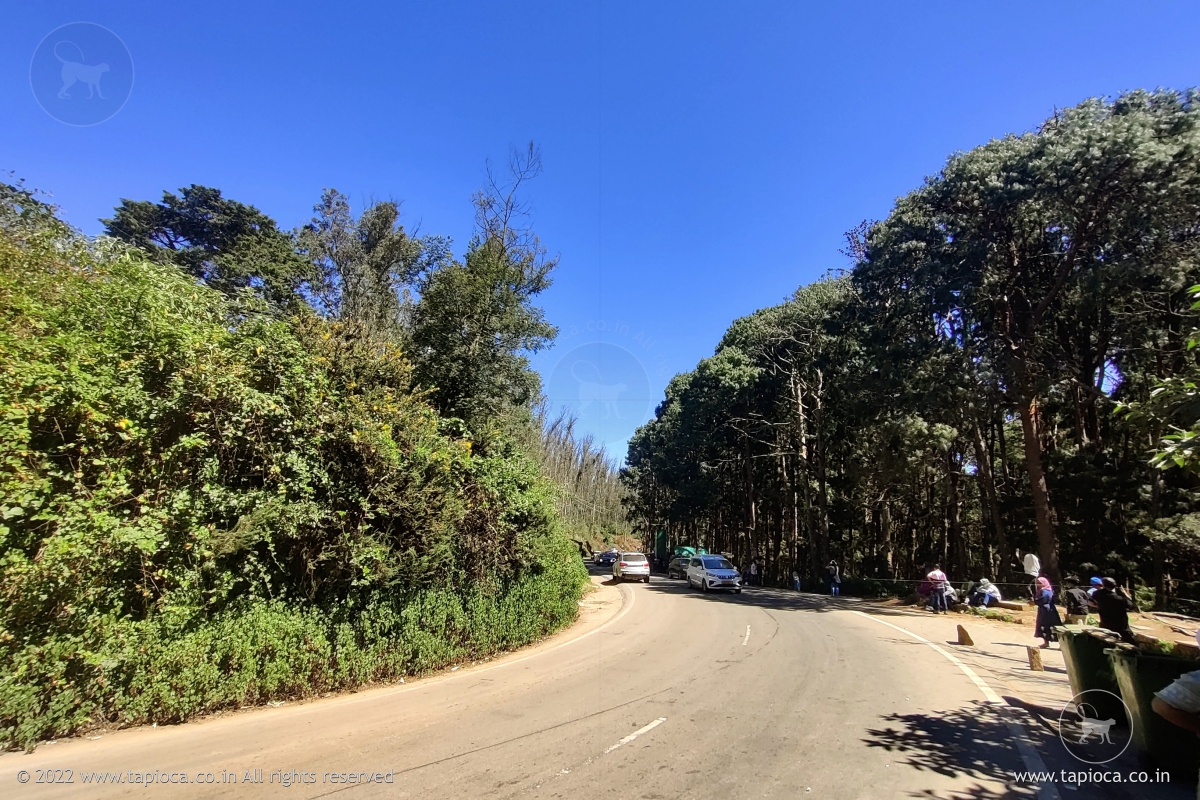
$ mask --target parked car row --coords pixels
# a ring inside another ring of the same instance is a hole
[[[703,554],[693,556],[677,555],[668,563],[668,578],[686,578],[688,585],[706,591],[725,590],[740,594],[742,590],[742,579],[739,571],[725,557],[718,555]],[[599,566],[611,566],[613,578],[622,581],[630,579],[650,583],[650,562],[644,554],[637,552],[624,552],[614,549],[594,553],[593,560]]]

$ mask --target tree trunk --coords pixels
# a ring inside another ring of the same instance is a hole
[[[745,473],[748,503],[747,512],[748,541],[751,559],[758,556],[757,544],[757,507],[755,495],[755,489],[752,458],[748,434],[743,434]]]
[[[1167,605],[1169,585],[1166,570],[1166,553],[1161,539],[1154,537],[1151,541],[1155,583],[1155,591],[1154,608],[1161,611],[1166,610]],[[1161,472],[1155,468],[1152,478],[1151,517],[1156,518],[1161,517],[1161,497],[1162,483]]]
[[[881,530],[886,570],[886,578],[891,579],[895,577],[894,550],[890,509],[886,492],[881,499],[881,505],[879,522]]]
[[[965,541],[961,524],[959,487],[961,475],[955,459],[951,456],[950,461],[948,496],[947,505],[948,529],[955,566],[959,580],[966,580],[969,570],[967,546]]]
[[[985,445],[977,416],[972,408],[970,421],[977,464],[976,474],[980,484],[986,513],[990,520],[995,536],[996,549],[1000,554],[1000,573],[998,577],[999,581],[1007,581],[1009,577],[1009,565],[1011,560],[1004,523],[1001,516],[992,468],[991,457]]]
[[[1023,391],[1018,404],[1023,429],[1026,468],[1030,482],[1030,488],[1036,519],[1039,553],[1043,570],[1053,583],[1057,585],[1059,576],[1057,542],[1051,518],[1049,493],[1042,464],[1042,444],[1038,429],[1038,408],[1036,398]]]
[[[817,459],[820,520],[820,563],[822,567],[830,561],[829,538],[829,522],[826,455],[826,439],[825,435],[822,398],[823,388],[823,374],[818,370],[818,384],[815,400],[814,420],[817,434]]]
[[[801,570],[799,556],[800,540],[799,517],[799,495],[797,484],[799,477],[799,461],[797,457],[792,457],[791,484],[792,526],[792,534],[790,551],[791,555],[791,568],[799,574]]]

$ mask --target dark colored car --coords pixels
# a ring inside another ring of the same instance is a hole
[[[595,554],[594,561],[598,566],[605,567],[611,566],[620,554],[620,551],[616,549],[609,549]]]
[[[668,578],[685,578],[692,556],[686,555],[675,555],[670,559],[667,570]]]

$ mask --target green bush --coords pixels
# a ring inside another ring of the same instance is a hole
[[[529,642],[572,620],[586,572],[555,516],[552,491],[526,456],[506,440],[472,441],[435,413],[410,386],[408,361],[395,348],[309,313],[280,319],[247,295],[234,302],[121,244],[77,236],[19,187],[0,186],[0,642],[0,744],[25,746],[99,722],[177,721],[210,710],[306,695],[411,673]]]

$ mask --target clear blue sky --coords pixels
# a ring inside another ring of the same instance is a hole
[[[67,219],[90,234],[120,198],[151,199],[191,182],[211,185],[274,216],[286,228],[305,222],[323,187],[336,187],[356,200],[400,198],[409,226],[453,236],[460,253],[471,233],[470,193],[482,182],[485,159],[503,160],[510,146],[535,140],[543,151],[545,172],[528,190],[535,228],[562,264],[542,304],[563,332],[559,346],[535,359],[553,396],[582,413],[582,424],[622,456],[626,438],[651,410],[670,376],[709,354],[731,319],[780,300],[797,287],[847,263],[838,252],[843,232],[864,218],[884,217],[894,200],[939,168],[949,153],[1034,126],[1058,107],[1132,88],[1195,86],[1200,52],[1195,43],[1200,4],[1194,2],[822,3],[469,2],[303,3],[30,2],[7,4],[0,34],[0,167],[53,194]],[[125,40],[137,72],[132,95],[118,115],[93,128],[64,126],[42,111],[30,90],[30,57],[50,30],[78,19],[103,24]]]

